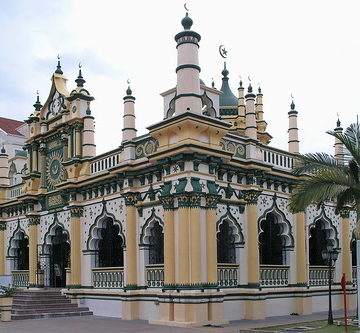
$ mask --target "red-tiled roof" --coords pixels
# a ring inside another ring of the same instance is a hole
[[[8,134],[18,135],[23,136],[17,129],[18,128],[24,124],[24,122],[6,118],[0,117],[0,128]]]

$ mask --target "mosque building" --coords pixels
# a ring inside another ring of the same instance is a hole
[[[328,290],[328,268],[320,253],[329,246],[340,252],[332,273],[334,284],[333,305],[336,310],[342,307],[340,279],[345,272],[351,309],[356,307],[354,237],[356,214],[351,209],[336,214],[333,202],[319,206],[309,206],[305,212],[292,214],[287,207],[295,184],[302,180],[291,172],[299,152],[298,113],[292,101],[288,113],[288,151],[270,146],[272,136],[268,133],[261,88],[240,83],[235,96],[229,85],[229,71],[224,64],[221,90],[206,85],[200,78],[199,47],[201,36],[192,29],[193,22],[187,13],[181,22],[183,29],[175,36],[177,57],[176,86],[162,93],[164,102],[163,119],[147,127],[148,133],[138,137],[135,124],[136,100],[129,85],[124,98],[122,140],[117,148],[100,155],[96,154],[94,118],[90,107],[94,98],[87,89],[81,67],[74,87],[70,92],[59,60],[52,78],[50,93],[43,106],[38,95],[33,111],[19,133],[25,151],[10,148],[9,140],[0,147],[0,275],[11,275],[14,286],[31,290],[46,288],[60,288],[73,302],[87,306],[95,314],[129,319],[145,319],[152,323],[180,326],[225,323],[231,320],[256,319],[293,313],[306,314],[327,310]],[[334,155],[340,159],[343,147],[336,141]],[[338,120],[336,131],[343,131]]]

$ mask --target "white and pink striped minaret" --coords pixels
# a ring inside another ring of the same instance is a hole
[[[290,153],[299,153],[299,146],[298,133],[297,120],[297,116],[298,112],[295,109],[295,105],[293,100],[291,104],[291,109],[288,113],[289,119],[289,124],[288,135],[289,133],[288,149]]]
[[[175,115],[177,115],[188,112],[199,114],[202,114],[202,103],[200,93],[200,80],[199,75],[200,71],[198,54],[199,44],[201,37],[199,34],[191,30],[193,22],[186,12],[186,16],[180,21],[184,28],[184,30],[175,36],[175,40],[177,43],[177,66],[176,71],[177,75],[177,79],[175,107]]]

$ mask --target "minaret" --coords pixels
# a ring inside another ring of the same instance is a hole
[[[258,93],[256,96],[256,105],[255,103],[256,109],[257,125],[259,133],[260,132],[265,132],[267,123],[264,120],[263,113],[264,115],[263,106],[263,96],[260,86],[258,89]]]
[[[339,162],[343,162],[344,153],[344,149],[343,145],[340,141],[339,139],[335,138],[335,142],[334,146],[335,150],[335,157]],[[334,132],[338,134],[342,134],[343,128],[341,127],[341,123],[339,119],[338,118],[336,125],[337,125],[335,129],[334,128]]]
[[[246,124],[245,135],[247,136],[251,139],[256,140],[257,138],[256,114],[255,109],[255,96],[252,91],[252,87],[250,82],[247,93],[245,97],[246,101],[246,109],[245,126]]]
[[[83,117],[84,120],[83,125],[84,125],[83,130],[83,156],[86,157],[91,157],[96,156],[95,134],[95,129],[94,118],[91,114],[90,106],[90,102],[88,102],[88,107],[86,111],[86,116]]]
[[[0,151],[0,185],[9,185],[9,179],[8,175],[9,171],[8,164],[8,154],[7,154],[5,149],[3,145]]]
[[[243,83],[241,79],[240,79],[239,83],[238,92],[238,113],[240,117],[244,117],[245,119],[245,107],[244,90]]]
[[[202,114],[202,102],[200,94],[200,80],[199,75],[200,71],[198,55],[199,43],[201,36],[197,33],[191,30],[190,30],[193,23],[187,12],[181,23],[185,29],[174,37],[177,44],[177,69],[176,67],[177,79],[175,109],[175,115],[178,115],[187,112]]]
[[[135,107],[134,109],[135,102],[135,98],[136,97],[132,96],[132,91],[128,85],[128,89],[126,91],[126,96],[123,98],[124,102],[124,110],[122,136],[122,142],[131,140],[136,137],[136,133],[137,131],[135,127]]]
[[[291,104],[291,109],[288,113],[289,119],[289,130],[288,128],[289,139],[288,144],[289,144],[288,148],[290,153],[299,153],[299,146],[298,133],[297,120],[297,116],[298,112],[295,109],[295,105],[293,100]]]
[[[63,73],[60,62],[60,57],[59,55],[57,56],[58,60],[57,67],[55,71],[56,74],[58,74],[62,75]]]

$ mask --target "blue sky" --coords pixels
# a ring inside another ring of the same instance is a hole
[[[74,87],[78,63],[82,62],[86,86],[96,99],[91,106],[96,119],[96,139],[99,153],[112,149],[120,144],[122,123],[123,97],[127,87],[126,80],[130,78],[136,105],[138,134],[146,133],[145,127],[161,120],[163,116],[162,98],[158,95],[176,84],[176,50],[173,36],[182,29],[180,22],[184,14],[183,1],[156,0],[152,2],[136,0],[130,1],[118,0],[114,1],[70,0],[47,1],[37,0],[1,0],[0,5],[0,115],[21,120],[26,119],[32,111],[38,88],[42,103],[46,100],[50,87],[50,77],[56,66],[56,55],[60,53],[62,66],[70,90]],[[194,23],[193,29],[201,34],[200,55],[201,77],[208,85],[214,76],[217,88],[221,86],[222,59],[218,53],[218,46],[224,44],[228,51],[228,66],[231,86],[235,95],[240,74],[246,85],[249,74],[255,87],[260,83],[264,94],[264,116],[273,137],[272,145],[287,150],[288,111],[292,92],[299,113],[300,147],[302,152],[315,151],[332,151],[332,138],[326,135],[325,131],[334,128],[338,112],[344,126],[355,120],[360,108],[360,100],[358,96],[360,71],[360,47],[358,14],[360,5],[357,0],[336,1],[332,0],[274,0],[242,1],[234,0],[212,1],[195,0],[187,2]]]

